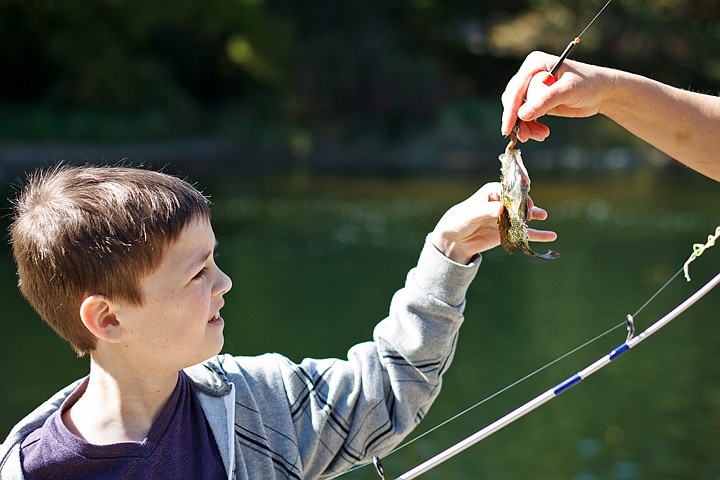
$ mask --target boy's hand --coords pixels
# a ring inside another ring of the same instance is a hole
[[[442,217],[429,237],[434,246],[448,258],[460,264],[468,264],[476,254],[498,246],[500,242],[497,218],[501,213],[503,208],[501,201],[501,185],[497,183],[488,183],[466,200],[450,208]],[[556,232],[528,229],[529,241],[550,242],[557,238]],[[531,199],[528,211],[528,220],[543,220],[547,218],[547,212],[539,207],[535,207]]]

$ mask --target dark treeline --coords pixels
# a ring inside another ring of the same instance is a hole
[[[499,98],[505,84],[526,54],[537,48],[559,53],[605,2],[601,0],[480,0],[336,0],[321,3],[292,0],[0,0],[1,59],[0,104],[6,118],[0,122],[0,138],[30,140],[37,138],[103,140],[189,135],[235,137],[258,142],[283,142],[300,154],[324,145],[360,138],[372,143],[423,136],[429,131],[452,130],[454,140],[462,143],[464,135],[497,135]],[[574,51],[573,58],[634,71],[682,87],[716,93],[720,82],[720,13],[715,0],[615,0]]]

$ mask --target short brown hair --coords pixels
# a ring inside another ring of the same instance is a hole
[[[60,336],[69,341],[79,356],[95,349],[97,340],[80,321],[79,310],[82,301],[90,294],[103,294],[115,300],[141,306],[143,300],[139,285],[140,279],[158,267],[166,247],[178,238],[184,227],[193,219],[210,218],[209,201],[202,193],[185,181],[167,174],[137,168],[100,166],[73,166],[61,165],[29,174],[26,183],[14,203],[14,215],[10,230],[13,256],[17,265],[20,291],[39,314]]]

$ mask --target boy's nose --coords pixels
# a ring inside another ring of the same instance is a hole
[[[220,269],[218,267],[218,276],[213,289],[213,294],[214,296],[226,294],[232,287],[232,282],[231,278]]]

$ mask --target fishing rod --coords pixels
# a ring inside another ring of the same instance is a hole
[[[608,1],[598,12],[577,37],[569,43],[556,62],[549,72],[551,77],[546,78],[546,85],[549,79],[553,80],[549,84],[553,83],[555,79],[555,75],[560,66],[568,56],[573,48],[579,43],[582,36],[602,13],[608,6],[612,0],[608,0]]]
[[[633,315],[627,315],[626,321],[628,333],[626,341],[606,355],[575,374],[484,428],[398,477],[394,480],[409,480],[414,479],[521,418],[551,400],[609,364],[667,325],[704,296],[720,283],[720,272],[715,277],[662,318],[636,336]],[[379,458],[375,457],[373,461],[379,474],[384,479],[384,473]]]

